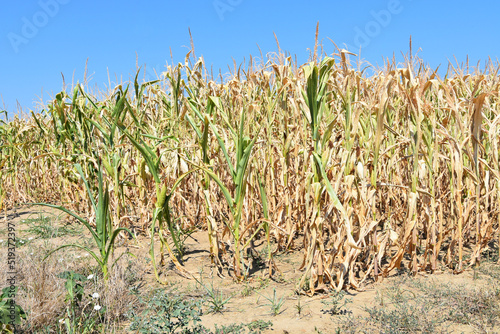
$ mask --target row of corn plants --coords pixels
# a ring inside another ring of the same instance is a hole
[[[188,54],[184,63],[169,67],[157,81],[140,82],[140,69],[131,83],[119,85],[109,92],[91,92],[78,83],[71,92],[62,91],[41,111],[24,118],[4,119],[0,125],[0,206],[7,209],[22,203],[43,202],[62,206],[80,214],[89,225],[96,221],[93,198],[86,195],[106,185],[113,229],[125,228],[150,237],[150,252],[157,279],[162,281],[158,269],[171,260],[180,272],[189,277],[183,265],[185,234],[196,228],[207,231],[213,265],[243,281],[250,275],[250,256],[258,240],[264,240],[269,276],[275,272],[274,253],[285,251],[303,251],[303,276],[297,287],[311,293],[327,289],[359,288],[368,280],[378,280],[405,266],[411,273],[434,272],[447,267],[458,273],[470,266],[479,264],[485,251],[497,251],[500,238],[500,118],[498,65],[490,64],[482,70],[451,66],[443,78],[416,57],[409,57],[401,66],[387,61],[385,68],[371,68],[373,75],[367,76],[361,66],[350,64],[355,55],[341,49],[333,55],[300,66],[281,52],[260,63],[251,58],[249,63],[235,68],[225,77],[215,77],[207,70],[203,59]],[[154,252],[159,242],[160,254]]]

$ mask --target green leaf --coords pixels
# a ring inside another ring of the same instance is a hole
[[[236,172],[234,168],[230,158],[227,152],[224,142],[219,135],[215,127],[211,122],[210,125],[210,126],[214,134],[215,135],[220,147],[222,150],[231,173],[231,175],[233,178],[233,180],[236,176]]]
[[[268,219],[269,217],[268,208],[268,204],[266,192],[265,185],[262,181],[262,180],[259,174],[258,177],[258,179],[260,191],[261,199],[263,207],[263,210],[264,218]]]
[[[76,164],[75,167],[80,175],[83,181],[92,204],[94,212],[96,211],[97,207],[96,208],[96,203],[93,195],[91,191],[80,164]]]
[[[158,165],[154,158],[158,160],[155,153],[141,140],[140,144],[124,127],[120,127],[120,129],[129,139],[132,143],[140,152],[149,168],[150,172],[153,176],[155,183],[159,184],[161,181],[157,169],[158,169]]]
[[[65,271],[63,272],[58,274],[57,277],[63,279],[71,279],[77,281],[85,282],[87,281],[87,277],[73,271]]]
[[[233,205],[234,203],[229,190],[228,189],[220,179],[209,169],[202,166],[197,165],[190,161],[186,161],[189,163],[198,168],[202,170],[210,176],[217,184],[221,190],[232,213],[234,214],[234,207]]]
[[[353,238],[351,232],[350,221],[346,211],[337,196],[328,178],[322,163],[321,158],[316,152],[312,152],[321,174],[327,190],[332,200],[335,207],[342,215],[345,221],[346,232],[348,240],[349,245],[352,247],[359,248]]]
[[[21,322],[21,319],[26,319],[27,316],[24,310],[20,306],[16,304],[14,299],[8,298],[1,300],[0,305],[0,325],[13,323],[18,326]],[[13,314],[11,313],[12,309],[14,311]]]
[[[135,237],[129,229],[124,227],[120,227],[120,228],[115,229],[111,235],[105,255],[103,259],[103,263],[107,263],[109,256],[110,255],[112,250],[114,247],[114,243],[116,238],[121,231],[124,231],[128,233],[135,239]]]
[[[99,166],[98,178],[99,186],[98,202],[96,214],[96,228],[99,239],[97,240],[97,244],[102,254],[106,245],[109,235],[108,235],[111,230],[111,223],[109,215],[109,196],[108,187],[104,188],[101,167]]]

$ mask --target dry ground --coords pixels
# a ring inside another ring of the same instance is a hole
[[[162,289],[187,300],[203,301],[202,325],[214,331],[216,324],[220,334],[244,332],[242,328],[231,331],[229,325],[246,324],[260,324],[261,331],[254,329],[254,333],[338,333],[351,332],[393,333],[430,332],[476,333],[498,332],[499,309],[500,271],[497,265],[487,261],[477,268],[455,275],[445,269],[437,274],[411,277],[403,270],[380,282],[367,282],[362,292],[349,290],[335,300],[334,293],[322,294],[312,297],[296,295],[295,287],[302,274],[299,270],[303,255],[301,251],[278,254],[274,258],[279,271],[269,280],[266,266],[256,253],[251,275],[247,282],[236,283],[227,269],[218,275],[209,258],[207,233],[198,230],[185,240],[185,254],[182,262],[195,279],[185,279],[169,263],[160,270],[161,278],[167,283],[163,286],[156,282],[148,255],[149,238],[140,235],[137,240],[119,240],[115,257],[127,250],[132,254],[121,257],[113,271],[107,288],[102,284],[95,264],[85,251],[73,248],[67,248],[55,253],[44,262],[43,257],[57,246],[71,242],[93,248],[93,243],[87,230],[53,211],[39,208],[20,207],[15,211],[3,212],[0,227],[0,259],[2,287],[6,285],[7,259],[7,222],[16,224],[18,287],[17,301],[29,314],[22,327],[25,332],[67,332],[59,320],[69,318],[65,280],[57,276],[64,271],[71,270],[87,277],[93,273],[96,277],[85,283],[85,294],[79,311],[91,313],[96,303],[105,306],[106,316],[98,319],[105,324],[106,332],[129,333],[133,321],[131,310],[139,315],[147,309],[147,301],[154,289]],[[208,292],[220,294],[225,302],[220,312],[210,312],[210,299]],[[97,300],[90,297],[95,291],[101,295]],[[272,308],[274,292],[276,296],[274,312]]]

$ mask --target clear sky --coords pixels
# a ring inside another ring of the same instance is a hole
[[[419,56],[432,67],[446,68],[449,60],[463,62],[468,54],[472,65],[490,58],[496,63],[500,52],[500,2],[480,0],[475,1],[385,0],[328,1],[228,0],[157,0],[153,1],[111,0],[32,0],[4,1],[0,13],[0,110],[5,109],[12,115],[17,112],[17,103],[27,112],[36,108],[35,101],[46,101],[62,90],[62,72],[67,83],[83,81],[85,65],[88,58],[89,85],[107,89],[109,71],[112,86],[118,79],[129,80],[136,72],[136,55],[140,65],[148,68],[146,79],[155,79],[153,68],[160,74],[171,62],[171,51],[175,63],[183,61],[190,44],[189,27],[193,36],[196,56],[203,56],[207,65],[212,65],[215,73],[228,71],[227,65],[247,61],[250,55],[260,57],[259,46],[264,54],[278,51],[273,33],[277,35],[281,48],[297,58],[300,63],[306,62],[313,47],[316,24],[319,20],[319,37],[327,54],[336,51],[329,37],[338,45],[356,53],[361,49],[361,58],[375,64],[382,64],[384,57],[392,58],[393,52],[401,60],[401,52],[407,53],[410,34],[412,36],[414,52],[420,49]]]

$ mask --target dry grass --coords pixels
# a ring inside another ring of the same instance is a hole
[[[48,261],[42,261],[44,253],[29,247],[19,252],[19,260],[18,285],[22,286],[17,297],[18,303],[28,312],[29,316],[25,325],[28,328],[42,328],[49,324],[54,323],[54,319],[59,319],[65,308],[65,294],[64,281],[58,278],[57,275],[64,270],[68,270],[71,265],[71,261],[58,261],[58,258],[54,258]]]
[[[45,238],[45,235],[39,238],[27,237],[34,234],[30,226],[60,226],[64,224],[49,215],[37,215],[38,218],[29,219],[30,225],[22,226],[27,223],[18,224],[17,236],[25,242],[18,246],[16,253],[16,284],[19,288],[15,301],[29,314],[27,321],[17,328],[20,332],[60,332],[63,327],[59,320],[69,317],[67,311],[70,306],[66,299],[67,293],[66,280],[59,277],[62,272],[73,271],[86,276],[94,274],[95,278],[84,283],[84,291],[80,305],[76,310],[76,317],[83,319],[88,315],[90,303],[97,303],[106,310],[103,317],[99,320],[107,330],[112,330],[122,326],[130,306],[137,302],[137,296],[130,292],[134,287],[138,288],[141,283],[138,276],[143,270],[144,264],[132,258],[122,257],[114,267],[106,285],[98,269],[89,257],[80,251],[75,252],[71,251],[59,252],[44,260],[45,256],[58,245],[65,242],[65,238],[75,238],[64,236]],[[0,268],[1,275],[0,279],[7,281],[5,276],[9,271],[6,266],[7,261],[1,261]],[[1,248],[1,258],[6,259],[7,248],[4,243]],[[100,297],[97,301],[92,298],[92,293],[98,293]],[[79,237],[85,244],[85,236],[80,233]]]
[[[454,333],[458,332],[477,333],[486,333],[497,332],[500,313],[499,303],[500,297],[500,291],[498,282],[489,280],[482,276],[475,282],[470,280],[466,283],[436,282],[432,279],[416,278],[402,276],[379,289],[376,306],[364,306],[364,314],[356,317],[350,316],[339,317],[337,321],[341,332],[352,333]],[[495,266],[497,273],[499,266]]]

